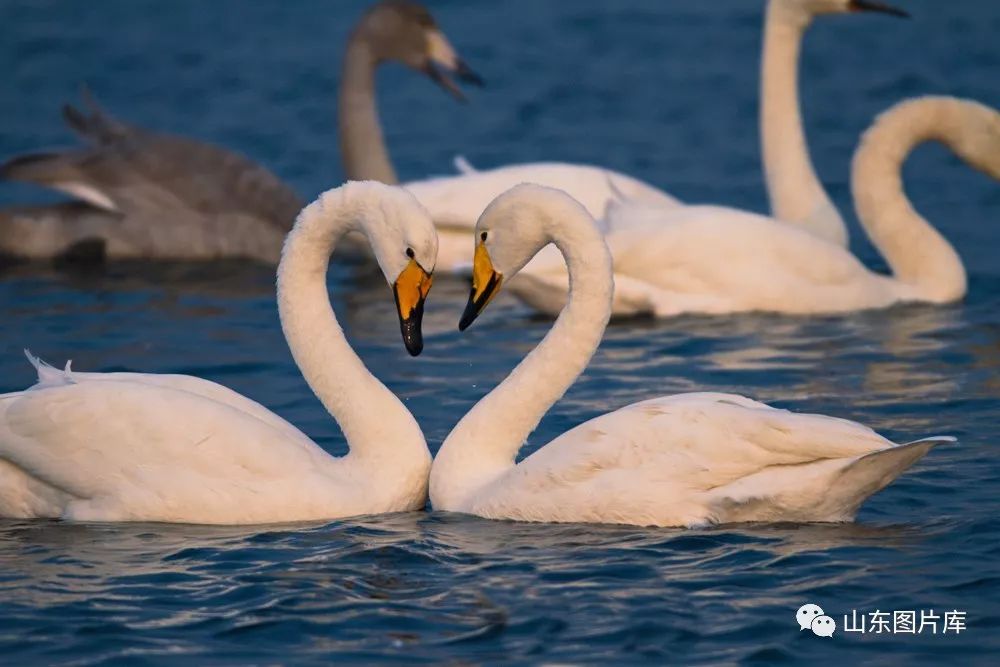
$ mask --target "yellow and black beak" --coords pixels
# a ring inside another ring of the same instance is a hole
[[[451,73],[462,82],[482,87],[484,83],[483,79],[470,68],[458,55],[443,33],[435,28],[427,32],[427,61],[424,67],[425,74],[440,86],[450,93],[460,102],[467,102],[465,96],[459,87],[446,73]]]
[[[860,12],[875,12],[882,13],[902,18],[908,18],[911,16],[906,11],[884,3],[872,0],[850,0],[849,7],[851,11]]]
[[[501,287],[503,276],[494,270],[491,259],[484,243],[480,241],[475,250],[473,267],[472,286],[470,297],[459,323],[459,330],[464,331],[486,307]]]
[[[423,348],[423,344],[421,326],[425,299],[431,288],[433,280],[432,275],[425,271],[416,260],[412,258],[393,284],[393,293],[398,312],[403,342],[408,352],[413,356],[419,355]]]

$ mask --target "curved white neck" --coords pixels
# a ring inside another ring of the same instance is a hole
[[[378,62],[361,30],[355,30],[349,40],[344,61],[338,97],[338,129],[342,160],[347,180],[373,180],[388,184],[398,184],[398,179],[387,150],[376,106],[375,87],[375,72]]]
[[[855,155],[852,168],[852,191],[858,216],[867,234],[889,264],[896,279],[916,289],[918,298],[941,302],[951,301],[963,297],[966,290],[966,274],[961,259],[950,243],[915,210],[903,191],[902,164],[916,145],[929,140],[939,140],[960,153],[960,140],[965,129],[963,103],[959,101],[924,98],[903,103],[882,115],[866,133]]]
[[[788,4],[783,0],[770,0],[766,13],[762,61],[760,99],[760,131],[767,188],[773,215],[780,220],[799,225],[814,234],[842,246],[847,246],[848,236],[846,225],[818,178],[810,157],[800,111],[798,84],[798,69],[802,39],[812,19],[811,15],[797,5]]]
[[[342,429],[350,450],[346,458],[365,464],[370,481],[408,479],[416,470],[425,475],[429,454],[422,432],[411,414],[393,393],[371,374],[348,343],[331,307],[326,282],[329,258],[339,238],[352,230],[369,234],[364,215],[372,215],[371,210],[349,184],[336,190],[325,193],[301,212],[284,245],[277,280],[278,304],[282,328],[293,356],[309,386]]]
[[[567,303],[549,332],[534,350],[516,367],[502,383],[477,403],[457,424],[440,447],[432,469],[430,484],[431,502],[436,510],[460,510],[476,491],[497,478],[514,465],[516,454],[551,406],[558,401],[586,367],[600,343],[610,315],[613,292],[612,260],[608,249],[592,218],[578,204],[571,207],[557,205],[542,214],[542,224],[549,229],[549,240],[553,241],[565,258],[569,274],[569,294]]]

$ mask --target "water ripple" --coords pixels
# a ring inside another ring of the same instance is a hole
[[[785,407],[858,419],[901,441],[939,433],[959,436],[865,505],[854,525],[750,525],[686,531],[603,526],[539,526],[422,512],[317,524],[237,528],[0,521],[0,653],[11,664],[321,664],[354,662],[795,664],[825,662],[879,664],[993,663],[1000,648],[1000,521],[995,510],[1000,471],[996,437],[1000,400],[1000,277],[994,221],[1000,194],[994,182],[961,167],[940,148],[918,150],[905,170],[914,204],[953,241],[969,267],[970,293],[965,304],[940,308],[909,306],[842,317],[800,318],[757,314],[612,324],[591,367],[530,438],[525,454],[575,423],[632,401],[685,390],[733,391]],[[456,152],[482,165],[542,159],[594,161],[664,184],[684,199],[766,209],[758,156],[755,106],[761,2],[650,3],[643,0],[475,3],[442,0],[432,8],[454,43],[491,83],[465,106],[451,104],[421,78],[393,67],[380,74],[380,110],[401,176],[414,177],[445,171]],[[367,0],[281,3],[7,0],[0,4],[0,62],[10,63],[0,95],[0,156],[69,142],[57,110],[86,80],[109,107],[135,122],[224,143],[264,162],[308,194],[339,181],[332,111],[340,44]],[[297,373],[278,329],[271,269],[219,261],[210,266],[125,264],[95,270],[5,267],[0,282],[0,392],[19,389],[32,380],[20,351],[26,345],[56,364],[71,356],[77,369],[189,372],[220,381],[276,410],[334,453],[344,452],[344,440]],[[967,95],[999,107],[996,3],[907,1],[915,20],[893,23],[879,16],[825,21],[810,32],[803,54],[803,105],[813,156],[841,211],[853,211],[847,190],[849,160],[860,132],[876,113],[905,96],[934,92]],[[377,271],[339,261],[329,282],[340,319],[368,365],[407,401],[435,449],[452,425],[543,336],[549,325],[503,294],[469,333],[455,330],[468,290],[462,281],[437,280],[425,317],[426,350],[418,360],[405,357],[389,292]],[[965,609],[970,629],[961,635],[859,636],[841,632],[828,641],[798,631],[793,612],[806,601],[818,602],[838,620],[853,609]],[[38,190],[4,183],[2,202],[44,199]],[[873,268],[886,266],[855,228],[853,248]]]

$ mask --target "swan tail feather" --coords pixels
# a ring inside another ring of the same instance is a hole
[[[71,371],[71,361],[68,361],[65,368],[61,370],[49,364],[40,358],[32,354],[29,349],[24,349],[24,353],[28,360],[35,369],[37,373],[38,379],[36,387],[49,387],[70,384],[74,382]]]
[[[453,166],[460,175],[468,175],[478,173],[479,170],[474,167],[463,155],[456,155],[453,159]]]
[[[847,510],[845,514],[853,516],[864,501],[869,497],[882,489],[922,458],[932,449],[939,444],[956,442],[955,438],[947,436],[936,436],[922,439],[873,452],[857,458],[840,470],[830,486],[830,493],[846,502]]]
[[[79,109],[68,103],[63,106],[62,111],[64,120],[68,126],[82,138],[98,145],[108,144],[128,134],[129,130],[127,126],[116,119],[100,105],[87,86],[82,86],[81,93],[84,110]]]

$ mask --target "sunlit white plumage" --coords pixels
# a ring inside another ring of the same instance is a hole
[[[611,202],[621,199],[667,209],[679,206],[678,200],[654,187],[627,175],[593,166],[563,163],[535,163],[511,165],[485,170],[474,170],[464,161],[457,164],[460,174],[408,182],[403,185],[428,209],[438,229],[439,245],[438,268],[445,271],[462,271],[468,268],[468,247],[476,221],[486,206],[498,195],[518,184],[528,182],[554,187],[571,193],[596,217],[602,217]]]
[[[849,244],[847,226],[818,177],[810,156],[800,110],[798,78],[800,54],[805,34],[815,18],[825,15],[873,11],[906,17],[906,13],[879,2],[860,2],[856,0],[769,0],[766,12],[761,67],[759,114],[761,151],[772,217],[806,230],[832,243],[845,247]]]
[[[461,325],[467,326],[503,282],[518,272],[545,243],[555,243],[568,265],[572,283],[569,302],[545,338],[504,381],[466,414],[441,445],[430,474],[430,495],[434,509],[467,513],[497,519],[677,526],[743,521],[842,521],[851,520],[864,500],[887,484],[945,438],[934,438],[898,446],[860,424],[824,416],[790,413],[740,396],[716,393],[693,393],[650,399],[603,415],[569,430],[515,465],[516,454],[542,417],[583,371],[600,342],[611,311],[612,289],[611,257],[599,231],[585,209],[562,192],[525,184],[501,196],[485,211],[476,229],[483,242],[477,247],[473,294]]]
[[[798,78],[800,54],[805,33],[817,16],[868,10],[900,15],[906,14],[887,5],[841,0],[769,0],[766,12],[760,70],[759,105],[761,153],[773,218],[833,244],[846,247],[849,239],[846,224],[817,176],[807,145],[800,107]],[[619,232],[609,241],[618,267],[619,255],[631,255],[630,250],[641,245],[641,240],[623,233],[623,229],[637,226],[657,235],[662,231],[644,225],[667,226],[672,219],[695,222],[710,219],[723,220],[724,230],[714,227],[708,241],[715,242],[717,232],[730,235],[742,245],[758,228],[739,229],[743,221],[758,222],[765,217],[752,212],[718,206],[696,205],[665,210],[651,203],[620,198],[609,202],[605,227]],[[638,264],[634,256],[627,270],[616,272],[616,300],[612,311],[617,317],[638,314],[670,315],[680,312],[730,312],[731,302],[712,293],[693,294],[682,284],[679,290],[660,287],[656,275],[660,262],[654,260],[652,268]],[[547,249],[527,266],[512,286],[514,293],[536,310],[555,315],[563,307],[567,282],[565,267],[557,253]],[[704,230],[689,228],[664,230],[663,242],[674,241],[679,234],[688,243],[701,243],[706,237]],[[681,282],[697,283],[697,275],[687,281],[682,269]],[[738,287],[750,289],[740,278]],[[676,263],[665,271],[677,270]]]
[[[767,11],[761,67],[760,104],[760,134],[768,194],[774,216],[833,243],[846,247],[848,237],[846,225],[817,177],[808,150],[799,107],[798,88],[798,63],[802,39],[813,18],[820,15],[872,9],[900,13],[892,8],[849,0],[770,0]],[[594,218],[603,217],[608,206],[620,200],[649,208],[674,211],[682,202],[661,190],[629,176],[596,167],[564,163],[526,163],[479,171],[461,157],[456,163],[458,175],[411,182],[405,184],[430,211],[439,229],[441,247],[438,267],[454,272],[468,269],[468,235],[485,206],[504,191],[524,181],[564,190],[584,205]],[[543,270],[535,278],[540,281],[552,280]],[[549,256],[551,266],[559,267],[558,257]],[[565,299],[556,297],[554,313]],[[551,293],[539,296],[550,302]],[[535,274],[534,262],[527,272]]]
[[[424,505],[430,456],[418,425],[403,404],[369,372],[347,343],[330,306],[325,278],[329,256],[339,238],[352,230],[366,235],[382,268],[403,303],[423,298],[403,295],[403,278],[433,269],[436,248],[433,222],[415,200],[400,189],[373,183],[351,183],[326,193],[302,211],[286,243],[278,273],[279,314],[290,349],[311,388],[343,430],[350,452],[344,457],[332,457],[293,426],[255,402],[213,382],[190,376],[131,373],[81,373],[55,370],[34,359],[40,382],[26,391],[0,395],[0,517],[56,517],[73,520],[126,521],[131,520],[227,524],[309,520],[418,509]]]
[[[663,317],[687,312],[724,313],[756,310],[795,313],[831,313],[883,307],[908,300],[941,303],[962,299],[967,289],[963,262],[948,241],[914,210],[902,189],[901,165],[915,146],[932,139],[945,143],[970,165],[1000,180],[1000,113],[976,102],[946,97],[923,97],[900,103],[882,115],[862,139],[852,165],[852,189],[861,225],[893,270],[890,276],[868,270],[849,250],[794,225],[760,215],[723,207],[691,206],[668,210],[625,202],[612,204],[607,221],[607,241],[614,259],[615,284],[614,315],[652,314]],[[536,309],[555,315],[565,302],[566,269],[551,250],[539,261],[534,262],[511,283],[511,291]]]

